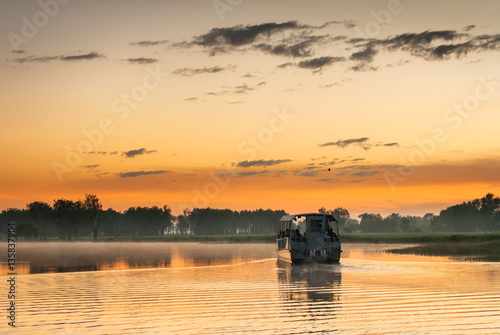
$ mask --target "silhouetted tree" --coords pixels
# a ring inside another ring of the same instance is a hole
[[[87,214],[90,224],[94,241],[97,241],[99,229],[99,218],[102,211],[102,205],[96,195],[92,194],[85,194],[85,199],[82,205],[83,209]]]
[[[63,199],[59,199],[54,201],[54,205],[53,206],[55,218],[60,230],[60,237],[63,239],[71,239],[72,235],[76,239],[79,230],[83,223],[85,223],[85,218],[86,216],[84,211],[83,206],[81,201],[74,201]]]
[[[342,232],[343,230],[344,232],[344,228],[347,222],[350,218],[350,214],[348,210],[342,207],[339,207],[335,209],[332,214],[333,214],[334,218],[338,220],[339,226]]]
[[[26,222],[30,221],[29,211],[25,210],[18,209],[12,208],[10,208],[6,210],[1,211],[0,218],[1,225],[3,232],[7,231],[8,224],[11,222],[21,223],[22,222]]]
[[[383,231],[382,224],[382,220],[383,220],[380,214],[374,214],[364,213],[360,215],[359,214],[360,222],[360,228],[362,232],[379,232]]]
[[[114,236],[116,237],[120,235],[127,234],[124,225],[125,219],[123,213],[118,212],[111,208],[108,209],[101,212],[100,219],[100,228],[104,235]]]
[[[355,219],[348,219],[344,227],[344,230],[342,230],[346,233],[355,233],[360,232],[361,228],[360,227],[359,221]]]
[[[183,214],[177,216],[177,220],[176,227],[178,231],[181,235],[187,234],[190,230],[190,222],[189,218],[190,212],[188,208],[187,208],[183,210]]]
[[[169,206],[164,205],[163,207],[163,211],[161,215],[161,222],[162,220],[163,229],[169,232],[173,229],[173,222],[174,218],[171,212],[171,210]],[[162,234],[165,232],[161,231],[159,232]],[[162,228],[161,226],[160,229]]]
[[[341,206],[333,210],[326,209],[325,207],[320,207],[322,208],[318,209],[318,213],[323,214],[328,214],[333,215],[336,220],[338,221],[339,227],[341,231],[344,231],[344,228],[347,222],[350,218],[350,214],[349,211]]]
[[[124,215],[126,222],[127,230],[135,235],[159,235],[164,233],[166,228],[171,228],[172,224],[172,217],[170,208],[167,206],[160,208],[156,206],[150,207],[132,207],[125,211]]]
[[[36,226],[31,222],[22,222],[17,224],[16,225],[16,231],[17,237],[24,237],[24,239],[29,240],[33,238],[37,238],[39,234],[39,232]]]
[[[500,208],[500,198],[496,197],[491,193],[487,193],[483,198],[479,199],[480,204],[479,210],[481,215],[482,225],[484,230],[495,230],[495,214]]]
[[[383,219],[380,226],[380,232],[391,232],[404,231],[402,225],[402,219],[399,213],[392,213],[392,214]],[[408,227],[409,225],[409,221],[407,218],[406,223]]]
[[[52,207],[48,204],[43,202],[36,201],[31,203],[27,204],[27,208],[29,213],[32,220],[34,220],[37,228],[39,238],[41,239],[45,237],[45,228],[48,223],[53,219],[53,211]]]

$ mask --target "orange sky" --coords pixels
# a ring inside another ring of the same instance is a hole
[[[187,207],[206,206],[239,210],[263,208],[283,209],[290,213],[345,206],[354,216],[366,212],[413,214],[421,215],[492,192],[500,195],[500,134],[497,129],[500,120],[499,1],[447,1],[436,4],[406,1],[299,2],[275,1],[255,1],[215,8],[212,2],[192,1],[90,2],[75,0],[67,4],[53,0],[45,7],[36,2],[1,2],[0,97],[2,102],[0,186],[0,209],[25,207],[27,202],[83,198],[85,193],[96,193],[105,207],[123,210],[131,206],[170,205],[176,215]]]

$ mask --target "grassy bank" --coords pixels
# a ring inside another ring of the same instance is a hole
[[[500,233],[360,233],[358,234],[343,234],[341,237],[343,243],[358,243],[403,244],[442,243],[447,242],[451,243],[464,242],[470,242],[475,243],[493,241],[500,241]],[[172,235],[150,236],[101,236],[97,241],[102,242],[204,242],[248,243],[274,243],[276,238],[275,234],[255,234],[245,235]],[[78,237],[75,241],[93,241],[89,235],[84,237]],[[48,238],[48,241],[68,241],[55,238]]]
[[[492,241],[500,241],[500,233],[365,233],[363,234],[346,234],[342,235],[342,241],[348,243],[399,243],[403,244],[407,243],[411,244],[420,243],[442,243],[447,242],[451,243],[464,242],[470,242],[474,243]]]
[[[99,242],[195,242],[218,243],[275,243],[275,235],[259,234],[251,234],[249,235],[173,235],[151,236],[129,236],[107,237],[99,237]],[[87,240],[92,240],[85,238],[79,238],[80,241]]]
[[[423,245],[396,249],[387,250],[387,252],[398,254],[411,254],[431,256],[454,256],[465,257],[465,259],[477,261],[493,261],[497,262],[500,261],[500,240],[495,241],[479,242],[458,242],[454,243],[446,242],[428,243]]]

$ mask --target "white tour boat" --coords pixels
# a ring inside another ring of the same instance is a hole
[[[307,213],[303,214],[286,215],[281,218],[278,223],[276,244],[278,260],[294,263],[307,262],[338,263],[341,255],[341,243],[339,233],[338,221],[330,214]]]

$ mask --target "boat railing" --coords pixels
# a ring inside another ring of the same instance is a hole
[[[325,242],[340,242],[340,241],[339,237],[326,237],[325,240]]]
[[[278,246],[278,250],[285,249],[287,249],[287,240],[288,240],[285,236],[284,238],[280,238],[277,240]]]
[[[306,237],[291,237],[291,241],[294,242],[305,242],[307,241]]]

